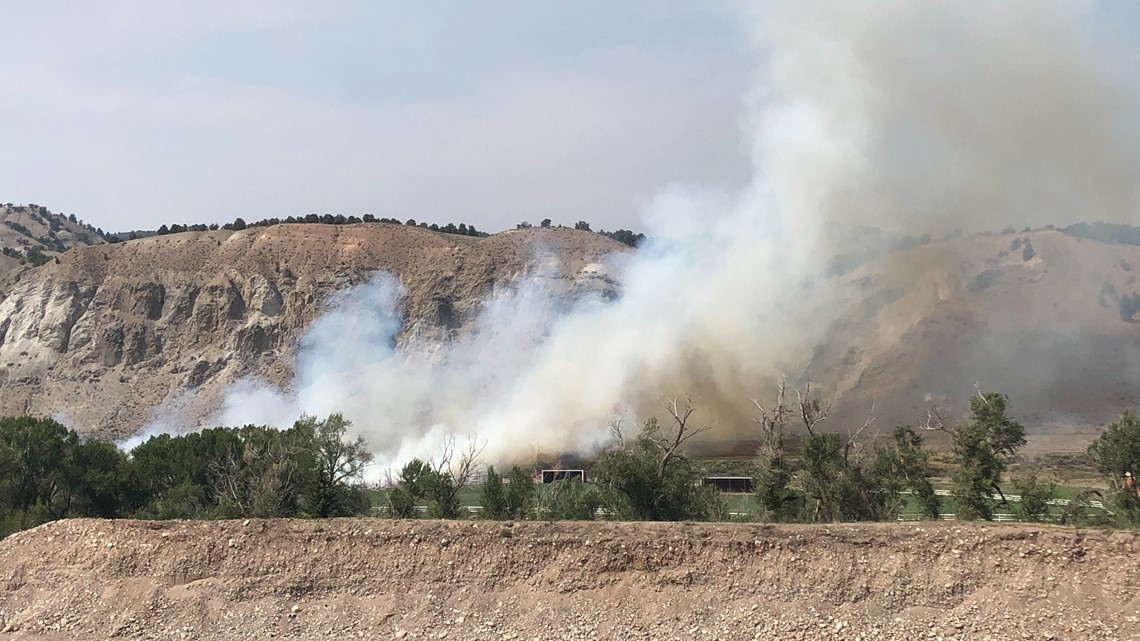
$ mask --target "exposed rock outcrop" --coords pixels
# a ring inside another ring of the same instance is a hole
[[[219,405],[224,387],[243,376],[256,375],[282,385],[290,379],[293,353],[301,334],[332,292],[366,281],[377,269],[393,273],[406,289],[403,312],[407,320],[403,341],[413,332],[423,339],[445,340],[471,323],[486,292],[530,273],[536,236],[562,258],[550,272],[572,289],[583,266],[625,247],[598,235],[570,230],[518,231],[478,240],[396,225],[362,224],[344,226],[284,225],[233,232],[182,233],[69,251],[56,262],[24,272],[0,304],[0,413],[63,414],[80,430],[118,437],[134,433],[150,419],[155,408],[173,407],[188,426],[207,420]]]

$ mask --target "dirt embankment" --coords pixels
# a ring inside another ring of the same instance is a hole
[[[169,639],[599,639],[1139,639],[1140,535],[1130,532],[949,524],[883,524],[818,527],[682,524],[396,522],[355,518],[335,521],[152,522],[72,520],[47,525],[0,541],[0,640],[126,638]]]

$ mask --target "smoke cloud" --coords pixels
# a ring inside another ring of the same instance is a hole
[[[294,385],[287,392],[247,379],[230,390],[219,422],[288,424],[301,413],[345,412],[388,465],[436,453],[447,437],[485,441],[489,460],[515,459],[533,448],[546,452],[588,452],[606,440],[613,411],[643,412],[663,396],[691,393],[725,422],[746,421],[747,399],[779,372],[802,372],[814,349],[856,292],[844,290],[827,272],[830,259],[860,243],[864,226],[915,234],[1094,219],[1132,221],[1140,166],[1136,87],[1124,69],[1132,62],[1091,5],[1071,2],[798,2],[764,4],[746,16],[756,40],[760,70],[745,129],[756,167],[752,184],[735,194],[678,185],[667,189],[645,211],[646,231],[653,240],[630,260],[617,259],[609,268],[622,285],[617,300],[558,292],[543,273],[496,289],[471,331],[443,345],[395,345],[401,325],[401,285],[385,273],[328,301],[328,311],[308,329],[298,352]]]

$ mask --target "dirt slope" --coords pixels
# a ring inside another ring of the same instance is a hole
[[[2,297],[12,278],[12,273],[27,267],[30,263],[27,259],[29,251],[37,251],[51,260],[71,248],[78,246],[102,244],[106,242],[94,229],[77,222],[73,222],[63,215],[52,213],[44,207],[36,205],[10,205],[0,205],[0,262],[0,297]]]
[[[94,247],[80,247],[24,275],[0,303],[0,414],[63,415],[80,430],[119,438],[138,431],[159,407],[173,407],[189,428],[214,413],[228,384],[252,373],[282,385],[290,379],[293,351],[306,324],[319,314],[330,293],[363,282],[378,269],[397,275],[405,290],[403,340],[439,341],[465,329],[488,290],[552,265],[534,259],[546,252],[558,260],[545,280],[556,290],[611,288],[611,284],[581,269],[627,247],[600,235],[567,229],[518,230],[479,240],[389,224],[325,225],[286,224],[237,232],[188,232]]]
[[[83,639],[117,637],[159,639],[472,638],[517,639],[1140,639],[1138,533],[956,524],[876,524],[821,527],[687,524],[420,522],[357,519],[327,521],[149,522],[77,520],[50,524],[0,541],[0,639]]]
[[[1105,244],[1050,231],[940,242],[895,253],[844,276],[842,308],[847,309],[809,365],[809,376],[836,395],[836,423],[860,424],[873,403],[882,424],[912,423],[925,411],[924,396],[929,393],[945,397],[957,415],[968,410],[967,400],[974,392],[974,383],[1010,394],[1013,413],[1035,434],[1068,433],[1078,437],[1140,402],[1140,324],[1121,319],[1120,298],[1139,290],[1140,247]],[[1032,252],[1023,250],[1029,240]]]

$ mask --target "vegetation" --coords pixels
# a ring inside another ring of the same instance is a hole
[[[635,248],[641,245],[647,239],[644,234],[622,229],[611,232],[603,230],[596,231],[598,234]],[[592,231],[590,223],[583,221],[577,221],[573,228],[580,231]],[[520,230],[533,228],[533,225],[527,221],[522,221],[516,225],[516,229]],[[540,228],[551,228],[553,224],[552,220],[548,218],[541,221]]]
[[[953,452],[957,470],[952,478],[958,518],[970,520],[980,518],[988,520],[994,518],[990,497],[995,491],[1003,496],[1000,485],[1004,472],[1019,448],[1026,442],[1022,425],[1006,417],[1007,398],[1000,393],[980,393],[971,399],[971,418],[965,425],[949,430],[953,439]]]
[[[1127,225],[1097,222],[1095,223],[1078,223],[1061,229],[1062,233],[1077,237],[1086,238],[1106,243],[1133,245],[1140,245],[1140,227]]]
[[[162,225],[153,235],[164,235],[192,231],[196,232],[215,231],[219,229],[239,231],[249,228],[268,227],[284,224],[301,223],[335,225],[371,223],[412,226],[438,232],[478,237],[484,237],[490,234],[477,230],[474,225],[449,223],[445,225],[431,224],[424,222],[417,223],[413,218],[403,222],[393,218],[378,218],[371,214],[366,214],[360,217],[328,214],[309,214],[304,216],[280,218],[270,218],[248,223],[239,217],[232,222],[219,226],[218,224]],[[148,236],[150,232],[136,230],[119,236],[125,236],[127,240]]]
[[[6,203],[2,207],[20,215],[25,215],[39,223],[47,225],[49,229],[48,236],[35,238],[32,233],[25,225],[13,220],[4,221],[6,225],[30,239],[37,240],[46,246],[57,251],[63,251],[64,247],[57,239],[56,234],[63,229],[63,220],[84,230],[77,233],[81,238],[88,236],[83,242],[91,242],[88,233],[111,243],[118,242],[114,234],[106,234],[103,230],[81,220],[73,214],[68,215],[52,213],[47,207],[34,204],[22,206]]]
[[[777,522],[817,523],[915,518],[938,519],[947,508],[961,519],[993,519],[1000,513],[1010,518],[1087,525],[1140,525],[1140,494],[1132,476],[1140,469],[1140,418],[1127,411],[1088,448],[1089,460],[1110,488],[1106,497],[1093,488],[1058,488],[1035,468],[1008,475],[1025,440],[1024,428],[1008,415],[1008,399],[1000,393],[977,391],[965,422],[948,424],[945,411],[932,401],[926,421],[918,426],[897,426],[888,438],[873,441],[863,437],[874,416],[852,429],[821,430],[831,408],[808,387],[798,391],[781,383],[773,403],[755,402],[760,444],[754,461],[734,464],[753,479],[754,494],[723,495],[702,482],[710,468],[685,454],[685,443],[706,430],[691,399],[666,401],[662,421],[650,417],[629,440],[618,418],[611,423],[613,445],[586,466],[591,482],[572,478],[544,485],[536,483],[530,471],[516,465],[504,474],[490,466],[481,482],[475,481],[482,449],[473,443],[462,449],[449,440],[436,459],[410,461],[382,488],[365,488],[362,474],[373,457],[362,438],[349,438],[351,423],[338,413],[322,419],[306,415],[285,431],[261,426],[208,429],[192,434],[154,436],[125,453],[111,443],[82,437],[54,420],[25,417],[0,419],[0,536],[50,520],[71,517],[175,519],[278,517],[320,518],[366,514],[374,510],[394,518],[463,518],[473,514],[488,520],[544,519],[698,520],[755,519]],[[935,463],[923,440],[925,431],[944,431],[952,442],[941,486],[934,482]],[[1011,483],[1019,496],[1006,496],[1004,483]]]
[[[315,518],[365,513],[368,508],[359,473],[371,457],[360,442],[342,438],[350,423],[337,413],[323,420],[305,416],[290,429],[281,431],[266,427],[216,428],[179,436],[163,435],[152,437],[126,454],[105,440],[85,439],[52,419],[24,417],[0,419],[0,536],[51,520],[70,517],[205,518],[274,517],[294,516]]]
[[[923,439],[912,427],[898,426],[889,442],[869,448],[861,436],[874,420],[872,415],[859,427],[844,436],[835,432],[822,432],[818,427],[828,418],[829,406],[813,396],[810,388],[795,391],[796,401],[790,401],[786,385],[782,383],[777,389],[775,404],[767,405],[754,401],[760,414],[755,420],[761,427],[761,442],[756,463],[756,492],[761,518],[783,522],[818,522],[884,520],[897,518],[904,503],[902,496],[914,496],[919,502],[923,514],[930,518],[938,518],[939,502],[930,479],[929,453],[923,448]],[[787,451],[785,433],[791,420],[797,420],[806,432],[801,442],[801,456],[795,461]]]
[[[690,460],[682,452],[681,445],[707,428],[692,425],[692,417],[696,410],[690,400],[680,407],[675,399],[665,405],[671,421],[667,427],[662,427],[655,418],[648,419],[633,443],[627,445],[620,430],[620,422],[613,426],[617,447],[601,457],[593,469],[598,500],[608,515],[624,520],[709,520],[725,511],[714,488],[700,484],[700,476]]]
[[[1137,483],[1132,480],[1140,470],[1140,421],[1133,411],[1125,411],[1119,420],[1109,425],[1104,431],[1088,448],[1088,452],[1097,470],[1109,480],[1110,500],[1121,512],[1127,523],[1131,525],[1140,525],[1140,494],[1137,490]]]
[[[1131,295],[1122,295],[1119,301],[1120,319],[1129,323],[1134,322],[1137,311],[1140,311],[1140,293],[1134,291]]]

